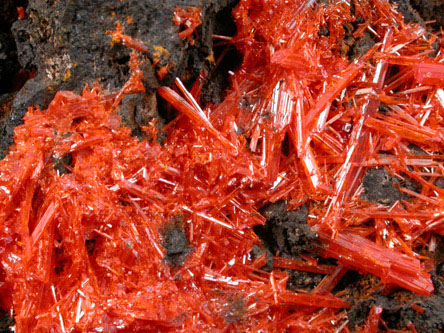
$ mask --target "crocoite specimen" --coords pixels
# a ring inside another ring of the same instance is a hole
[[[435,234],[444,235],[444,191],[434,183],[442,177],[444,86],[441,49],[432,48],[436,37],[417,25],[408,25],[386,0],[348,1],[242,0],[234,12],[239,34],[231,40],[243,55],[243,63],[232,76],[232,87],[221,104],[200,109],[198,93],[190,94],[178,79],[175,90],[163,86],[158,93],[181,112],[167,127],[168,135],[163,147],[154,140],[141,141],[130,136],[130,130],[121,126],[116,111],[124,93],[143,91],[136,53],[131,58],[132,77],[120,92],[105,96],[99,87],[85,88],[82,96],[60,91],[45,112],[30,107],[23,124],[15,129],[15,144],[0,165],[0,253],[3,284],[0,291],[4,307],[14,309],[17,332],[143,331],[212,331],[219,329],[245,331],[330,331],[347,329],[347,300],[330,293],[349,268],[374,274],[385,284],[403,287],[424,296],[434,291],[426,268],[431,262],[414,251],[419,247],[434,248]],[[338,259],[338,266],[318,265],[316,260],[298,261],[276,257],[273,271],[263,272],[264,256],[253,260],[250,250],[259,240],[251,228],[266,221],[257,211],[266,203],[286,200],[290,209],[309,203],[309,224],[319,237],[317,253]],[[400,187],[409,199],[395,201],[390,207],[361,200],[363,172],[370,167],[386,168],[390,173],[416,181],[422,187],[418,192]],[[279,267],[325,274],[324,280],[311,293],[301,290],[295,293],[286,289],[287,275]],[[164,259],[180,252],[165,249],[167,228],[175,228],[186,247],[183,263]],[[375,44],[352,60],[344,42],[347,37],[357,41],[368,33]],[[112,38],[144,53],[144,44],[117,31]],[[363,330],[377,331],[382,309],[374,307]],[[148,137],[156,138],[156,128],[153,123],[144,130]],[[414,154],[409,143],[421,148],[421,154]],[[281,150],[288,137],[288,155]],[[64,169],[57,167],[65,160]]]
[[[194,7],[188,7],[185,9],[178,7],[175,8],[174,16],[172,20],[174,24],[178,26],[182,26],[184,29],[179,32],[179,38],[187,38],[190,42],[191,45],[194,45],[194,41],[191,37],[194,32],[195,32],[196,28],[202,24],[201,17],[201,9]]]

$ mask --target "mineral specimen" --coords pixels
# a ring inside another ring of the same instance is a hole
[[[135,49],[130,60],[131,76],[121,90],[107,95],[99,86],[85,88],[82,95],[60,91],[45,111],[30,106],[23,125],[17,127],[10,152],[0,163],[0,260],[3,283],[0,292],[5,307],[14,309],[17,332],[132,331],[332,331],[346,330],[349,301],[333,290],[348,269],[373,274],[389,287],[401,287],[424,296],[433,292],[429,259],[419,254],[417,249],[433,247],[434,234],[444,234],[443,191],[436,182],[443,177],[443,141],[444,81],[441,49],[432,57],[436,37],[419,25],[406,23],[387,0],[339,1],[283,0],[241,0],[233,13],[239,33],[228,39],[243,55],[242,65],[231,75],[232,85],[221,104],[200,107],[200,81],[190,93],[178,78],[174,87],[161,87],[157,93],[180,113],[164,130],[168,134],[162,146],[159,142],[133,138],[129,129],[121,126],[117,111],[124,95],[145,90],[137,52],[148,52],[142,42],[124,34],[119,26],[111,35],[112,41]],[[288,208],[308,207],[308,223],[315,235],[311,256],[304,254],[297,260],[274,255],[272,271],[262,270],[267,256],[251,256],[252,246],[261,242],[252,228],[267,221],[258,211],[264,204],[285,201]],[[384,172],[405,180],[392,185],[402,195],[388,205],[362,199],[364,172],[371,168],[383,168]],[[326,275],[314,290],[287,290],[288,275],[283,268]],[[190,38],[200,24],[199,8],[177,9],[173,22],[183,27],[180,38]],[[374,305],[362,330],[376,333],[383,314],[382,308]],[[141,130],[150,138],[157,138],[158,130],[154,120]],[[335,258],[338,264],[319,264],[315,255]],[[409,148],[411,143],[422,151],[418,156]],[[403,186],[410,182],[421,186]]]

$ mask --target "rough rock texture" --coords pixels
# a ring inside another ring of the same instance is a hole
[[[270,252],[275,255],[278,253],[282,256],[295,259],[300,259],[300,254],[307,254],[315,245],[317,241],[317,237],[306,223],[308,211],[307,205],[304,205],[295,211],[287,211],[285,202],[281,201],[274,204],[270,204],[262,209],[261,212],[266,218],[267,222],[265,226],[258,226],[254,227],[255,231],[263,241],[265,246],[265,253],[267,253],[267,264],[263,269],[267,270],[272,266],[272,262]],[[305,288],[310,289],[314,288],[321,280],[324,275],[314,273],[299,271],[287,270],[290,277],[286,286],[292,290]],[[253,255],[259,257],[263,252],[253,249]]]
[[[366,53],[370,48],[374,46],[375,43],[371,37],[372,36],[368,33],[364,33],[362,37],[358,39],[351,49],[349,53],[349,58],[352,59],[356,59],[360,57]]]
[[[399,190],[395,185],[396,182],[394,177],[383,168],[371,168],[373,169],[368,169],[363,178],[364,191],[361,198],[370,202],[377,203],[381,203],[389,206],[393,204],[396,200],[402,200],[402,194]]]
[[[424,21],[436,21],[431,26],[438,31],[440,27],[444,26],[444,2],[440,0],[410,0],[411,6],[417,11]]]
[[[26,6],[27,1],[23,0],[2,0],[0,4],[0,96],[8,92],[12,92],[14,78],[15,74],[21,69],[17,59],[17,51],[14,40],[14,36],[11,32],[11,27],[14,21],[16,21],[18,16],[17,7],[22,6]],[[0,107],[2,104],[0,100]]]
[[[229,86],[229,75],[228,71],[233,69],[241,64],[241,54],[232,44],[231,46],[225,41],[220,41],[215,39],[214,41],[213,56],[216,63],[220,58],[220,62],[216,69],[211,71],[208,76],[202,91],[201,103],[205,105],[209,103],[218,103],[222,101],[226,90]],[[215,17],[214,24],[214,33],[218,35],[227,36],[234,36],[236,33],[236,27],[231,17],[231,13],[238,1],[232,1],[229,5],[225,6],[222,10],[218,11]]]
[[[183,216],[178,215],[166,224],[162,231],[163,245],[165,252],[166,252],[164,261],[174,267],[182,265],[182,264],[190,253],[191,253],[192,249],[189,245],[189,241],[184,230],[183,225]]]
[[[306,253],[313,245],[313,243],[316,239],[316,235],[312,232],[310,228],[306,223],[308,208],[304,205],[296,211],[287,211],[285,202],[281,201],[267,206],[261,210],[261,214],[266,217],[268,223],[264,226],[256,226],[255,231],[264,241],[272,253],[278,253],[296,257],[300,254]]]
[[[418,12],[412,6],[413,3],[415,3],[415,0],[411,0],[410,2],[405,0],[391,0],[391,2],[396,4],[397,6],[397,10],[403,15],[404,19],[406,22],[417,23],[422,24],[420,25],[425,26],[424,20]]]
[[[363,183],[364,191],[360,198],[373,203],[379,203],[390,206],[398,200],[405,200],[409,198],[409,196],[401,192],[398,187],[403,187],[416,192],[420,191],[420,184],[406,177],[403,179],[392,176],[385,168],[372,168],[367,170],[363,178]]]
[[[141,40],[151,53],[140,57],[144,62],[146,94],[126,97],[121,108],[123,124],[129,126],[135,135],[140,135],[140,125],[145,125],[153,118],[158,116],[157,109],[156,89],[159,85],[156,73],[162,66],[169,65],[169,73],[161,83],[169,86],[177,76],[188,82],[192,82],[203,68],[210,69],[213,63],[206,59],[212,52],[216,16],[228,8],[232,8],[237,1],[233,0],[169,0],[160,2],[152,0],[133,1],[103,0],[93,2],[84,0],[74,1],[47,1],[31,0],[26,10],[26,18],[15,22],[12,29],[17,45],[21,67],[27,69],[36,68],[38,73],[36,77],[28,81],[23,88],[18,92],[8,116],[0,121],[0,159],[4,156],[12,140],[13,128],[18,125],[30,104],[45,108],[52,99],[56,91],[65,90],[81,91],[86,83],[91,85],[97,82],[111,92],[121,87],[128,77],[128,64],[130,49],[120,44],[112,45],[110,35],[105,32],[115,30],[116,22],[120,21],[124,29],[124,34]],[[179,38],[180,27],[173,24],[172,20],[176,6],[184,8],[190,6],[202,8],[202,25],[197,29],[198,39],[192,47],[188,40]]]
[[[5,93],[11,91],[13,78],[15,73],[20,69],[19,65],[17,61],[17,54],[12,36],[6,32],[0,32],[0,94]]]
[[[350,286],[352,290],[351,294],[352,306],[349,311],[348,318],[350,322],[350,329],[354,330],[363,324],[372,306],[377,305],[383,307],[383,311],[382,318],[390,329],[397,330],[403,329],[412,322],[418,332],[441,332],[444,328],[444,314],[442,310],[442,305],[444,300],[442,284],[434,274],[435,293],[429,297],[421,297],[404,290],[396,292],[388,296],[384,295],[384,291],[381,286],[373,295],[366,295],[367,290],[378,288],[378,281],[368,275],[363,275],[354,283]],[[426,310],[422,313],[418,312],[411,307],[416,305]]]
[[[434,253],[421,252],[421,254],[430,257],[434,262],[436,268],[431,273],[435,290],[431,296],[427,297],[419,296],[408,291],[404,290],[399,290],[387,295],[384,287],[377,278],[368,274],[361,275],[357,272],[349,271],[334,291],[334,292],[345,289],[352,306],[348,313],[349,327],[352,331],[356,331],[358,327],[364,323],[371,308],[375,304],[383,307],[383,311],[382,318],[390,329],[397,330],[401,330],[405,328],[410,321],[413,324],[418,332],[442,332],[444,329],[444,313],[442,310],[442,305],[444,301],[444,239],[441,237],[437,239],[437,245]],[[412,304],[422,307],[425,311],[421,314],[412,308]]]
[[[11,332],[10,327],[14,325],[14,319],[10,317],[8,313],[2,310],[0,310],[0,332],[4,333],[9,332]]]

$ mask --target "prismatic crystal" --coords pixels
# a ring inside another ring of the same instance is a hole
[[[124,94],[144,91],[137,52],[148,52],[142,41],[126,36],[119,25],[111,35],[112,41],[135,49],[130,61],[132,76],[121,90],[107,95],[98,87],[85,87],[82,96],[60,91],[45,111],[30,107],[22,125],[15,129],[14,144],[0,166],[0,254],[3,284],[0,289],[3,306],[14,311],[17,332],[200,331],[347,331],[349,300],[333,290],[349,269],[375,275],[389,288],[400,287],[421,295],[430,295],[434,288],[429,274],[432,260],[418,253],[418,249],[434,250],[436,235],[444,235],[443,146],[444,79],[441,46],[436,46],[436,37],[417,24],[408,24],[388,1],[241,0],[233,13],[238,32],[230,41],[243,55],[242,65],[231,75],[231,87],[220,104],[200,107],[200,88],[188,90],[178,78],[174,87],[161,87],[157,93],[180,113],[165,129],[168,133],[164,144],[132,137],[129,129],[122,127],[116,112]],[[267,221],[258,211],[266,204],[286,200],[288,210],[308,206],[308,224],[317,237],[312,256],[294,259],[275,256],[272,270],[263,270],[265,256],[251,256],[252,246],[261,243],[253,228]],[[173,19],[182,38],[191,38],[201,24],[199,8],[177,9]],[[282,269],[319,273],[326,276],[314,290],[287,290],[288,273]],[[383,200],[365,188],[366,179],[377,179],[382,171],[397,195],[393,200]],[[374,305],[362,330],[376,333],[384,309]],[[147,137],[157,137],[155,121],[142,129]],[[336,259],[337,264],[319,264],[314,256]]]

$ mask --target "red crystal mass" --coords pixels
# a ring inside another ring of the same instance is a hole
[[[384,0],[354,1],[354,15],[348,1],[256,0],[241,0],[233,13],[239,33],[230,40],[242,52],[243,62],[231,77],[231,88],[221,104],[199,107],[199,88],[190,93],[178,79],[175,89],[161,87],[158,94],[181,113],[166,129],[169,133],[164,144],[131,137],[129,128],[121,127],[116,111],[123,94],[144,91],[135,50],[131,59],[132,77],[121,91],[106,96],[99,87],[85,88],[82,96],[60,91],[45,111],[31,107],[15,133],[15,142],[6,158],[0,162],[0,251],[3,307],[14,311],[17,332],[200,331],[230,330],[237,331],[347,331],[347,300],[331,292],[348,269],[371,273],[387,285],[405,288],[421,295],[429,295],[434,289],[427,270],[432,260],[415,252],[422,248],[433,251],[436,235],[444,235],[444,190],[434,183],[443,177],[444,58],[435,36],[418,25],[406,24],[394,7]],[[297,260],[275,257],[272,272],[263,271],[265,256],[254,259],[250,254],[252,246],[261,242],[251,228],[266,221],[257,211],[264,205],[286,199],[289,210],[309,204],[309,224],[318,237],[318,254],[337,259],[338,267],[318,264],[316,260]],[[363,173],[370,167],[384,168],[395,176],[411,178],[422,186],[418,192],[403,188],[399,189],[409,196],[389,206],[361,200]],[[311,292],[286,290],[288,275],[282,268],[326,274],[325,279]],[[189,38],[200,23],[200,10],[176,10],[175,23],[183,27],[180,37]],[[356,25],[352,38],[370,38],[376,43],[350,61],[346,41],[349,25]],[[186,235],[183,263],[175,262],[177,253],[165,246],[173,233]],[[375,305],[361,330],[376,333],[383,309]],[[147,52],[143,42],[127,37],[119,29],[112,35],[114,42],[121,42],[141,52]],[[148,137],[157,137],[155,122],[143,129]],[[63,171],[57,166],[66,158],[72,158]],[[415,144],[421,153],[413,154],[408,144]],[[288,137],[288,154],[281,149]]]
[[[194,45],[194,41],[191,37],[193,33],[195,33],[196,28],[202,24],[201,19],[201,9],[194,7],[188,7],[185,9],[179,8],[181,7],[176,7],[174,14],[173,20],[172,20],[175,25],[184,27],[184,29],[178,33],[180,38],[187,38],[190,42],[191,45]]]

